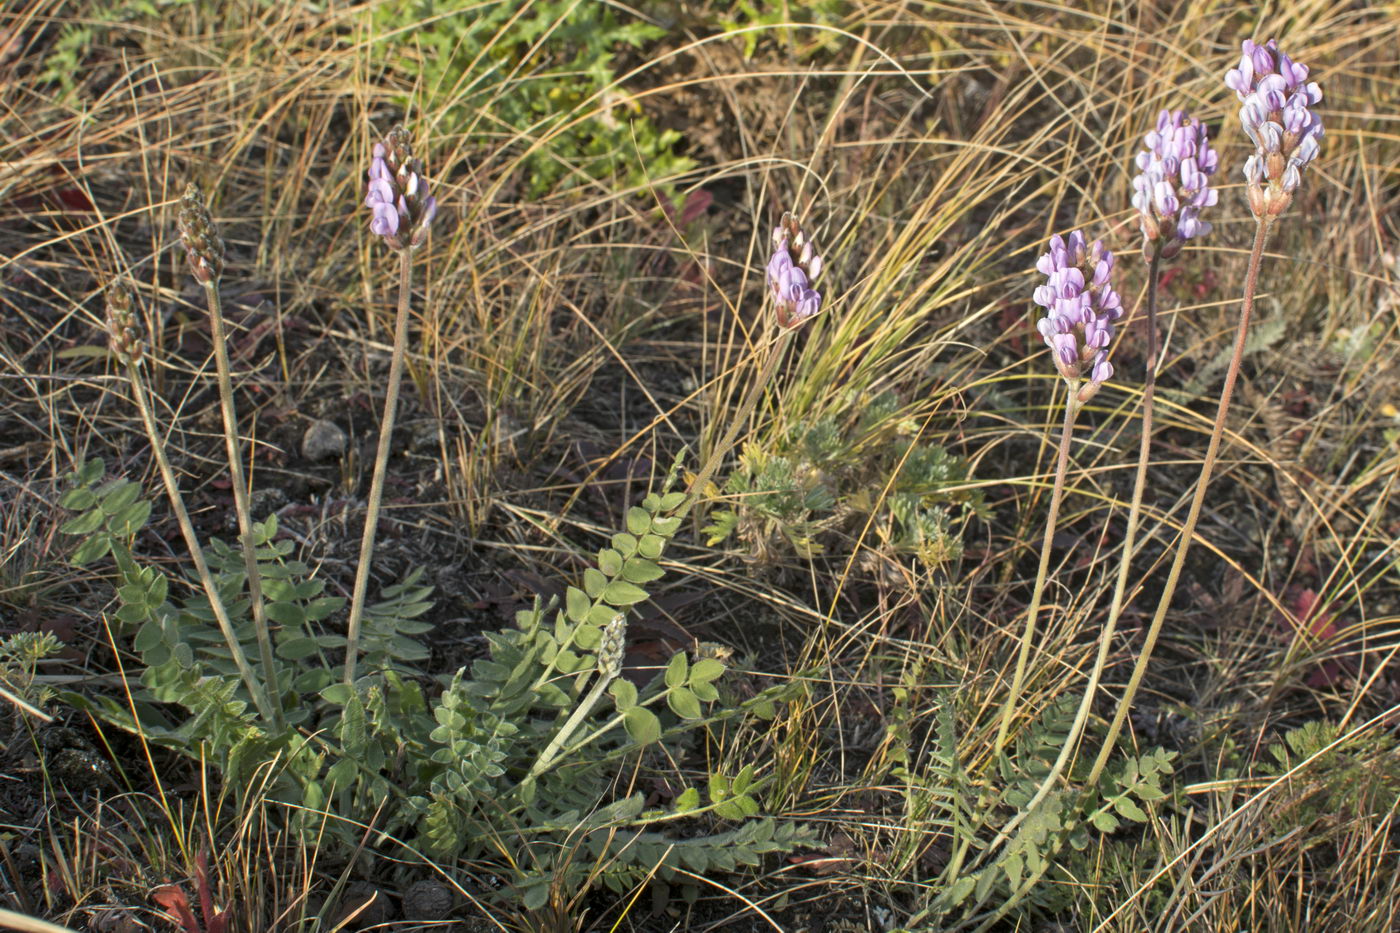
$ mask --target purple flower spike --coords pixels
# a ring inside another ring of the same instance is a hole
[[[1075,231],[1066,241],[1055,235],[1049,242],[1049,251],[1040,257],[1035,266],[1049,281],[1035,290],[1034,301],[1046,309],[1046,314],[1037,323],[1037,328],[1049,348],[1058,371],[1076,391],[1076,404],[1087,402],[1112,375],[1113,369],[1107,358],[1107,348],[1113,340],[1115,322],[1123,316],[1121,300],[1109,282],[1115,259],[1099,240],[1086,247],[1083,235]]]
[[[1322,92],[1317,82],[1307,82],[1309,67],[1293,61],[1279,49],[1276,40],[1271,39],[1262,46],[1244,39],[1240,66],[1227,72],[1224,82],[1241,100],[1240,120],[1245,131],[1255,145],[1256,151],[1246,162],[1244,170],[1250,207],[1256,217],[1277,216],[1285,210],[1301,180],[1303,169],[1318,156],[1323,130],[1320,117],[1310,109],[1322,100]]]
[[[372,210],[370,233],[381,237],[393,250],[414,249],[426,242],[429,228],[437,210],[437,200],[428,194],[427,182],[422,178],[422,161],[413,157],[408,133],[401,125],[395,127],[383,141],[374,145],[364,204]]]
[[[1218,167],[1218,154],[1211,148],[1205,127],[1182,111],[1162,110],[1155,128],[1144,136],[1144,149],[1135,160],[1140,173],[1134,177],[1132,204],[1139,210],[1144,256],[1150,261],[1155,251],[1164,259],[1174,258],[1188,239],[1208,233],[1212,225],[1199,219],[1200,210],[1218,203],[1218,191],[1209,187],[1209,180]]]
[[[794,328],[819,313],[821,306],[821,295],[811,287],[820,275],[824,265],[812,241],[805,236],[792,213],[786,212],[772,234],[773,252],[767,266],[767,282],[775,303],[778,322],[783,327]]]

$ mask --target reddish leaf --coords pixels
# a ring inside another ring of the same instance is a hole
[[[208,933],[226,933],[227,925],[227,911],[215,911],[212,890],[209,878],[208,853],[202,852],[196,856],[195,869],[198,893],[201,905],[201,911]]]
[[[153,891],[151,897],[159,906],[168,911],[175,914],[186,933],[202,933],[201,929],[190,908],[187,897],[181,888],[175,885],[165,885]]]
[[[1292,619],[1281,614],[1277,616],[1277,622],[1284,635],[1292,641],[1302,638],[1323,642],[1340,634],[1334,618],[1321,603],[1319,595],[1311,588],[1292,588],[1285,597],[1286,604]],[[1334,684],[1346,673],[1346,667],[1338,660],[1327,660],[1319,663],[1307,676],[1306,683],[1313,688],[1324,688]]]

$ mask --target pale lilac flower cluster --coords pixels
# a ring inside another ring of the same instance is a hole
[[[1182,111],[1162,110],[1155,128],[1144,136],[1145,150],[1137,155],[1136,164],[1140,171],[1134,178],[1132,203],[1139,211],[1144,242],[1144,255],[1150,261],[1155,250],[1162,259],[1170,259],[1178,253],[1186,240],[1209,233],[1212,225],[1199,219],[1200,210],[1217,204],[1219,191],[1209,187],[1210,176],[1218,169],[1218,154],[1211,148],[1206,129],[1197,119],[1190,118]]]
[[[1317,157],[1323,131],[1320,118],[1310,108],[1321,101],[1322,93],[1317,82],[1307,82],[1309,67],[1293,61],[1279,49],[1275,39],[1261,45],[1245,39],[1239,66],[1227,72],[1224,83],[1236,92],[1242,102],[1240,120],[1257,149],[1244,166],[1250,205],[1256,216],[1275,216],[1284,210],[1301,181],[1301,171]]]
[[[1123,315],[1122,301],[1110,283],[1115,258],[1099,239],[1087,246],[1084,235],[1076,230],[1065,239],[1057,235],[1051,238],[1048,252],[1037,260],[1037,269],[1047,277],[1047,283],[1034,289],[1033,300],[1047,310],[1036,326],[1051,350],[1057,369],[1073,389],[1077,387],[1077,402],[1087,402],[1113,374],[1113,368],[1107,357],[1107,348],[1113,339],[1114,325]]]
[[[386,244],[395,249],[414,249],[426,242],[429,227],[436,213],[436,199],[428,194],[426,181],[422,178],[422,162],[413,157],[408,132],[401,126],[396,126],[383,141],[374,146],[365,204],[372,209],[371,232],[384,238]]]
[[[793,328],[814,316],[820,311],[822,296],[812,288],[822,271],[823,263],[811,240],[805,236],[792,213],[786,212],[774,230],[772,236],[773,252],[767,267],[767,282],[775,303],[778,322],[782,327]]]

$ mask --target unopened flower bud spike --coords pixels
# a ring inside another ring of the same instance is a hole
[[[269,684],[259,684],[241,644],[206,560],[198,537],[191,522],[173,469],[167,456],[162,433],[158,430],[141,375],[140,363],[143,356],[144,342],[131,291],[124,281],[114,280],[106,291],[107,306],[106,313],[109,342],[115,356],[123,365],[172,510],[220,632],[246,690],[259,714],[268,721],[276,721],[275,707],[269,696]]]
[[[234,403],[226,331],[222,314],[219,284],[224,268],[225,248],[199,187],[191,182],[183,195],[177,214],[177,223],[192,274],[204,287],[210,316],[211,340],[215,355],[223,427],[240,538],[252,610],[254,628],[275,723],[280,726],[283,720],[280,698],[281,690],[266,613],[251,518],[250,491],[244,476],[236,410]]]

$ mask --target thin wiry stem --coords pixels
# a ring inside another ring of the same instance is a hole
[[[1076,749],[1095,697],[1121,611],[1131,564],[1150,454],[1157,355],[1156,324],[1156,299],[1160,273],[1160,248],[1149,261],[1148,288],[1146,308],[1147,344],[1140,449],[1133,491],[1114,594],[1108,618],[1100,637],[1096,659],[1074,720],[1054,763],[1033,797],[999,833],[1000,837],[1008,836],[1048,795]],[[1093,787],[1097,773],[1086,786]]]
[[[1092,768],[1088,782],[1091,787],[1107,763],[1142,679],[1173,597],[1193,538],[1222,440],[1227,414],[1243,356],[1264,247],[1272,219],[1264,215],[1258,221],[1246,275],[1241,312],[1233,351],[1225,377],[1216,417],[1189,511],[1178,542],[1176,553],[1143,646],[1101,748]]]
[[[210,313],[212,340],[214,347],[224,434],[251,606],[254,629],[264,673],[264,683],[269,695],[275,724],[282,725],[281,689],[269,631],[251,521],[250,497],[243,470],[226,337],[218,285],[216,279],[204,285]]]
[[[1024,629],[1012,682],[1002,714],[994,748],[999,751],[1005,744],[1023,683],[1047,577],[1052,542],[1064,489],[1074,424],[1080,407],[1077,400],[1080,383],[1076,380],[1070,383],[1065,405],[1064,421],[1059,445],[1054,482],[1041,549],[1040,561]]]
[[[358,643],[377,525],[381,504],[406,348],[411,290],[412,252],[405,248],[400,251],[399,292],[390,370],[373,474],[354,585],[346,636],[345,683],[354,684]]]
[[[763,369],[756,380],[750,387],[748,394],[732,421],[730,427],[688,488],[690,502],[703,495],[705,485],[731,446],[756,405],[759,398],[770,381],[794,331],[784,328],[771,347]]]
[[[235,664],[256,708],[265,719],[273,720],[272,706],[258,682],[236,635],[183,502],[175,476],[168,460],[136,366],[128,363],[127,372],[134,396],[173,511],[218,625]]]

